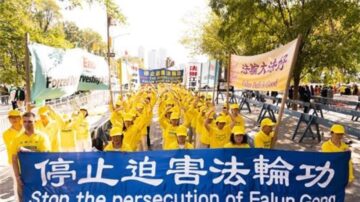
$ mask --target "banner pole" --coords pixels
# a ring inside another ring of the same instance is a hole
[[[111,17],[110,17],[107,12],[107,55],[108,63],[109,79],[109,85],[110,101],[110,105],[112,109],[114,108],[113,101],[112,89],[111,78],[111,65],[110,48],[111,45],[110,30]]]
[[[212,98],[212,102],[215,103],[215,90],[217,89],[218,77],[218,72],[219,74],[218,70],[219,66],[218,68],[218,62],[216,59],[215,66],[215,71],[214,80],[213,93]]]
[[[25,35],[25,61],[26,79],[26,89],[25,97],[26,101],[25,107],[26,105],[26,111],[29,112],[31,111],[31,98],[30,81],[30,67],[29,52],[28,45],[30,40],[30,36],[28,32]]]
[[[230,75],[231,61],[231,53],[229,53],[228,63],[227,74],[227,90],[226,103],[228,107],[230,94],[229,91]]]
[[[204,63],[200,63],[200,76],[198,89],[200,93],[201,91],[200,92],[201,89],[202,75],[203,64]]]
[[[282,119],[284,111],[285,104],[287,100],[288,96],[288,91],[291,79],[291,76],[293,71],[295,67],[298,56],[299,48],[301,43],[302,37],[301,33],[300,35],[298,35],[295,49],[294,54],[293,61],[292,61],[290,69],[289,74],[286,85],[286,88],[283,95],[280,108],[278,115],[278,121],[275,127],[274,133],[274,137],[272,138],[271,147],[272,148],[274,148],[277,141],[277,137]]]
[[[119,75],[120,89],[120,93],[121,101],[123,97],[122,86],[122,59],[120,59],[120,63],[119,68],[120,66],[119,71]]]

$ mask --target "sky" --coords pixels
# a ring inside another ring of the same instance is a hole
[[[183,21],[200,20],[205,19],[206,15],[209,11],[207,0],[116,0],[116,2],[127,19],[127,24],[117,26],[111,30],[111,35],[114,36],[113,41],[116,53],[122,53],[126,50],[132,55],[137,56],[139,46],[145,47],[145,58],[148,50],[162,48],[167,50],[168,55],[174,59],[177,64],[194,60],[189,55],[190,50],[185,49],[179,42],[184,33],[191,27]],[[105,7],[98,5],[94,5],[90,6],[86,5],[81,9],[75,9],[71,11],[63,11],[64,20],[74,21],[81,28],[91,28],[100,33],[106,42],[106,18]],[[195,58],[198,60],[204,60],[204,56]]]

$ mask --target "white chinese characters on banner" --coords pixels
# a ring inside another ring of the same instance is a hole
[[[294,166],[287,162],[279,156],[273,162],[261,155],[257,158],[253,159],[253,176],[246,177],[251,173],[251,166],[237,160],[236,156],[231,156],[231,161],[227,162],[217,158],[213,159],[213,164],[206,169],[204,159],[200,158],[193,158],[189,155],[184,155],[184,158],[171,158],[169,162],[169,167],[166,172],[166,175],[174,175],[174,184],[179,185],[185,184],[200,185],[201,176],[206,176],[209,170],[213,175],[212,184],[218,184],[222,183],[225,185],[239,186],[240,184],[245,185],[250,182],[245,180],[251,178],[259,180],[259,184],[266,186],[279,185],[289,187],[290,185],[290,176],[294,176],[291,179],[299,182],[303,181],[305,187],[310,188],[316,185],[324,189],[328,187],[335,175],[335,170],[331,168],[331,164],[328,160],[323,166],[318,166],[302,164],[294,174],[289,173],[294,170]],[[78,176],[80,178],[77,184],[100,183],[110,186],[115,186],[120,182],[135,181],[147,184],[153,186],[158,186],[164,182],[164,179],[156,177],[157,161],[149,161],[149,156],[145,156],[143,161],[138,161],[130,159],[126,168],[131,171],[131,175],[126,176],[126,173],[119,179],[104,178],[103,172],[114,172],[115,168],[110,164],[105,164],[104,158],[98,158],[97,164],[88,164],[85,177],[81,178],[77,175],[76,171],[69,168],[74,165],[74,161],[59,158],[55,161],[45,160],[34,165],[35,168],[40,171],[42,186],[46,186],[49,184],[54,187],[60,187],[65,185],[71,181],[75,181]],[[95,176],[92,176],[93,165],[96,168]],[[295,173],[299,175],[295,177]]]
[[[231,162],[225,162],[225,163],[218,159],[214,159],[214,163],[221,166],[230,167],[228,168],[220,169],[210,166],[210,171],[214,173],[221,173],[221,175],[213,180],[214,185],[215,184],[219,184],[224,178],[226,173],[230,175],[224,180],[224,184],[228,184],[236,186],[240,184],[246,185],[246,184],[245,180],[240,176],[243,175],[247,175],[250,173],[250,169],[241,169],[237,167],[244,166],[244,163],[240,162],[237,162],[236,156],[232,156],[231,158]]]
[[[207,174],[207,171],[203,170],[204,166],[204,160],[202,159],[191,159],[189,155],[185,155],[184,158],[180,159],[172,158],[170,160],[170,168],[171,170],[166,171],[166,175],[175,174],[175,183],[176,185],[183,184],[190,184],[199,185],[199,179],[201,174],[203,176]]]
[[[96,175],[95,177],[91,177],[92,169],[92,165],[88,165],[87,168],[87,177],[85,178],[80,179],[78,182],[78,184],[92,183],[101,183],[106,184],[110,186],[115,186],[118,182],[120,180],[112,179],[102,178],[102,174],[104,169],[111,169],[115,166],[111,165],[106,165],[104,164],[104,160],[103,158],[99,158],[97,168]]]
[[[321,166],[316,167],[314,166],[308,165],[304,165],[304,164],[300,166],[300,169],[305,169],[305,174],[301,176],[297,176],[296,179],[296,180],[300,181],[312,179],[311,181],[305,184],[305,187],[311,187],[315,185],[316,183],[319,187],[324,188],[326,188],[329,184],[333,178],[335,174],[335,171],[329,167],[331,165],[329,161],[327,161],[323,167]],[[326,180],[322,182],[319,181],[328,173],[328,176]],[[311,175],[313,169],[314,170],[320,172],[318,175],[312,174]]]
[[[42,184],[42,186],[46,186],[49,179],[50,181],[51,179],[51,185],[55,187],[60,187],[64,185],[65,184],[65,180],[66,178],[70,178],[73,180],[77,179],[76,178],[76,173],[74,170],[70,171],[70,164],[74,163],[74,161],[65,161],[61,158],[58,158],[58,161],[51,161],[50,164],[48,160],[35,164],[35,169],[40,169]],[[51,166],[51,171],[47,172],[46,171],[46,166],[49,163]],[[53,179],[58,179],[56,180]]]
[[[265,183],[268,185],[277,184],[284,185],[288,187],[289,185],[289,179],[290,171],[295,167],[285,161],[280,157],[278,157],[275,161],[270,164],[268,159],[265,159],[263,155],[260,155],[259,158],[253,160],[254,162],[256,176],[255,174],[253,178],[255,179],[259,178],[260,180],[260,184],[263,185],[264,183],[264,179],[266,178],[270,179]]]
[[[132,159],[129,160],[129,164],[126,168],[131,170],[132,175],[124,177],[120,180],[123,182],[131,180],[137,181],[151,185],[156,186],[160,185],[163,181],[162,179],[152,179],[156,174],[156,162],[154,161],[149,161],[149,157],[145,155],[144,161],[140,162],[139,163]],[[151,178],[145,178],[147,177],[153,177]]]

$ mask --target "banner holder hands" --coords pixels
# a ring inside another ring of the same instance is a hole
[[[297,38],[297,40],[293,58],[290,69],[287,81],[286,86],[282,99],[280,109],[278,115],[278,121],[275,127],[274,133],[274,137],[272,138],[271,147],[272,148],[274,148],[276,144],[279,130],[283,115],[284,111],[285,104],[287,100],[288,96],[289,89],[291,78],[291,76],[295,67],[298,55],[300,44],[301,44],[302,36],[300,33]]]
[[[26,87],[25,92],[26,90],[25,97],[25,102],[26,112],[30,112],[31,110],[31,99],[30,80],[30,68],[29,51],[28,46],[30,39],[30,38],[28,31],[25,35],[25,63],[26,81]]]

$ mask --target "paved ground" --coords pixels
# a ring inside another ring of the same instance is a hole
[[[319,151],[321,144],[315,140],[309,139],[305,139],[304,143],[298,143],[299,137],[292,141],[291,138],[297,123],[297,119],[285,115],[283,119],[282,126],[280,129],[278,144],[276,145],[277,149],[303,151]],[[346,202],[355,202],[360,201],[360,179],[360,141],[356,138],[349,136],[346,138],[354,143],[351,146],[353,152],[352,155],[356,179],[354,183],[346,190]],[[2,137],[0,143],[0,202],[7,201],[14,201],[12,194],[12,182],[10,170],[2,162],[4,158],[5,154],[1,149],[1,145]],[[151,132],[152,148],[154,150],[161,150],[161,131],[158,123],[157,110],[157,105],[154,110],[154,116],[150,134]],[[261,109],[252,106],[252,113],[250,114],[244,111],[243,114],[246,119],[246,125],[248,132],[257,131],[258,127],[256,123],[257,116]],[[324,117],[336,121],[350,125],[354,127],[360,127],[360,122],[353,122],[349,116],[344,116],[336,113],[324,111]],[[329,130],[325,128],[320,128],[323,136],[323,141],[329,139]],[[94,121],[100,116],[93,116],[92,120]],[[102,110],[98,110],[100,115]]]

